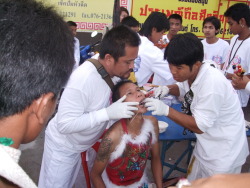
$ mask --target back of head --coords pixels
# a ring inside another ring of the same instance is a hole
[[[139,32],[140,35],[148,37],[151,36],[153,27],[154,28],[156,28],[157,32],[159,32],[165,30],[169,30],[169,22],[167,18],[166,14],[159,12],[152,12],[145,21],[142,26],[141,30]]]
[[[119,57],[121,57],[125,55],[125,47],[127,46],[134,47],[138,47],[140,44],[140,39],[136,32],[132,31],[129,27],[123,25],[119,25],[119,26],[113,28],[106,33],[100,45],[100,50],[99,52],[100,56],[98,56],[102,59],[104,59],[105,55],[108,54],[109,54],[117,61]]]
[[[131,16],[128,16],[124,18],[123,19],[121,22],[121,24],[125,25],[129,27],[139,27],[139,23],[135,18]]]
[[[180,20],[181,25],[183,21],[182,19],[182,16],[178,14],[171,14],[168,19],[171,20],[169,19],[173,19]]]
[[[120,16],[122,12],[126,12],[128,16],[129,14],[128,10],[124,7],[120,7],[120,12],[119,10],[120,14],[119,14]]]
[[[203,25],[203,28],[205,24],[210,22],[211,23],[214,25],[215,29],[216,30],[220,29],[221,25],[221,24],[220,20],[216,17],[215,16],[212,16],[205,18],[202,25]],[[218,33],[219,32],[215,33],[218,34]]]
[[[201,42],[194,34],[190,33],[186,33],[182,34],[178,34],[174,36],[166,48],[165,52],[164,57],[169,63],[170,64],[177,66],[183,64],[190,66],[190,67],[198,61],[202,62],[204,54],[203,50],[203,46]]]
[[[75,22],[71,21],[67,21],[68,26],[72,26],[77,27],[77,24]]]
[[[67,25],[59,15],[49,7],[45,8],[42,4],[32,0],[0,0],[0,23],[1,27],[0,34],[0,41],[1,45],[0,52],[0,119],[15,114],[20,113],[32,104],[32,102],[44,94],[51,92],[57,95],[65,84],[72,70],[74,62],[73,50],[74,40],[72,35]]]
[[[225,17],[230,17],[238,23],[239,23],[240,19],[243,18],[246,20],[246,23],[249,28],[250,26],[250,10],[248,5],[244,3],[237,3],[233,5],[228,8],[224,14]]]

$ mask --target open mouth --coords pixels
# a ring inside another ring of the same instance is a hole
[[[144,107],[145,104],[144,99],[140,101],[139,105]]]

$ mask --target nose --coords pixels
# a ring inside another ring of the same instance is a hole
[[[169,65],[170,70],[173,76],[174,75],[177,73],[177,68],[175,66],[171,65]]]
[[[140,90],[139,92],[138,90],[137,95],[138,98],[142,96],[143,94]]]
[[[129,69],[133,69],[134,67],[134,61],[132,61],[129,65]]]

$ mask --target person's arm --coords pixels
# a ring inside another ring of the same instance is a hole
[[[163,187],[162,180],[162,166],[160,158],[160,148],[158,138],[159,133],[159,129],[158,122],[156,118],[152,117],[151,119],[154,125],[154,129],[156,136],[157,141],[152,145],[151,154],[152,159],[151,160],[151,166],[154,179],[157,186],[157,188],[161,188]]]
[[[235,89],[246,89],[250,94],[250,81],[249,77],[245,75],[242,77],[235,74],[234,74],[232,78],[232,85],[233,85]]]
[[[168,117],[172,120],[176,122],[178,124],[194,132],[195,133],[201,134],[203,133],[199,128],[197,125],[197,124],[194,117],[189,115],[187,115],[181,112],[179,112],[174,109],[170,107],[169,110],[169,112]]]
[[[182,188],[248,188],[250,184],[250,173],[245,173],[241,174],[231,174],[217,175],[211,176],[213,177],[199,179],[192,182],[191,181],[191,186],[182,186]]]
[[[169,89],[169,94],[171,95],[178,96],[176,97],[180,96],[180,92],[179,88],[177,84],[172,84],[174,85],[167,85],[167,86]]]
[[[102,178],[102,174],[106,167],[106,166],[108,163],[111,153],[114,151],[115,147],[115,143],[114,143],[117,137],[115,132],[113,128],[115,126],[112,126],[105,134],[102,140],[99,148],[97,154],[93,167],[91,171],[90,176],[92,182],[95,188],[104,188],[106,187],[104,182]]]
[[[98,106],[98,103],[108,103],[110,96],[110,92],[103,87],[99,90],[104,89],[102,98],[100,99],[94,98],[96,90],[93,85],[93,81],[88,80],[84,86],[86,89],[66,87],[64,91],[60,100],[57,116],[57,127],[60,133],[67,134],[79,132],[95,128],[97,126],[103,125],[102,122],[115,119],[128,118],[134,114],[131,109],[136,110],[137,108],[130,106],[126,106],[129,104],[137,105],[139,103],[131,102],[124,102],[118,101],[114,103],[107,107],[96,109],[90,107],[93,105]]]

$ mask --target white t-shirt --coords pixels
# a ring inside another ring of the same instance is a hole
[[[46,130],[46,136],[49,136],[52,140],[66,149],[73,152],[83,152],[92,146],[100,137],[109,124],[108,120],[108,116],[105,108],[109,106],[111,102],[111,91],[108,85],[97,71],[94,65],[90,62],[86,61],[73,72],[61,97],[57,113],[54,118],[50,121]]]
[[[196,134],[197,142],[193,153],[197,159],[205,166],[211,169],[219,171],[226,171],[244,164],[249,153],[248,145],[246,136],[244,116],[236,93],[231,84],[218,69],[213,68],[209,64],[205,63],[201,66],[199,73],[191,86],[194,96],[191,104],[190,109],[198,127],[204,134]],[[182,98],[189,89],[187,81],[180,83],[176,83],[179,87]]]
[[[238,36],[239,35],[235,35],[231,40],[229,49],[225,63],[223,67],[223,71],[230,73],[234,73],[233,67],[231,66],[240,64],[245,71],[245,74],[249,74],[250,72],[250,55],[249,51],[250,47],[250,38],[246,39],[244,42],[241,40],[237,40]],[[249,93],[245,90],[237,90],[238,96],[240,100],[241,104],[242,107],[246,107],[248,103],[249,97]],[[229,61],[231,61],[230,65],[228,67]],[[230,56],[231,53],[231,58]]]
[[[152,84],[159,85],[168,85],[172,84],[176,82],[173,78],[169,68],[168,62],[164,59],[164,55],[162,51],[151,42],[148,38],[144,36],[140,36],[141,42],[139,49],[138,56],[135,61],[135,66],[134,70],[137,82],[139,86],[142,86],[147,83],[153,73],[155,75],[154,76]]]
[[[226,41],[219,38],[217,42],[212,44],[207,43],[206,40],[207,39],[204,39],[201,41],[203,45],[204,55],[204,60],[212,60],[218,64],[219,65],[223,64],[225,61],[226,56],[228,51],[229,45],[230,44]]]

